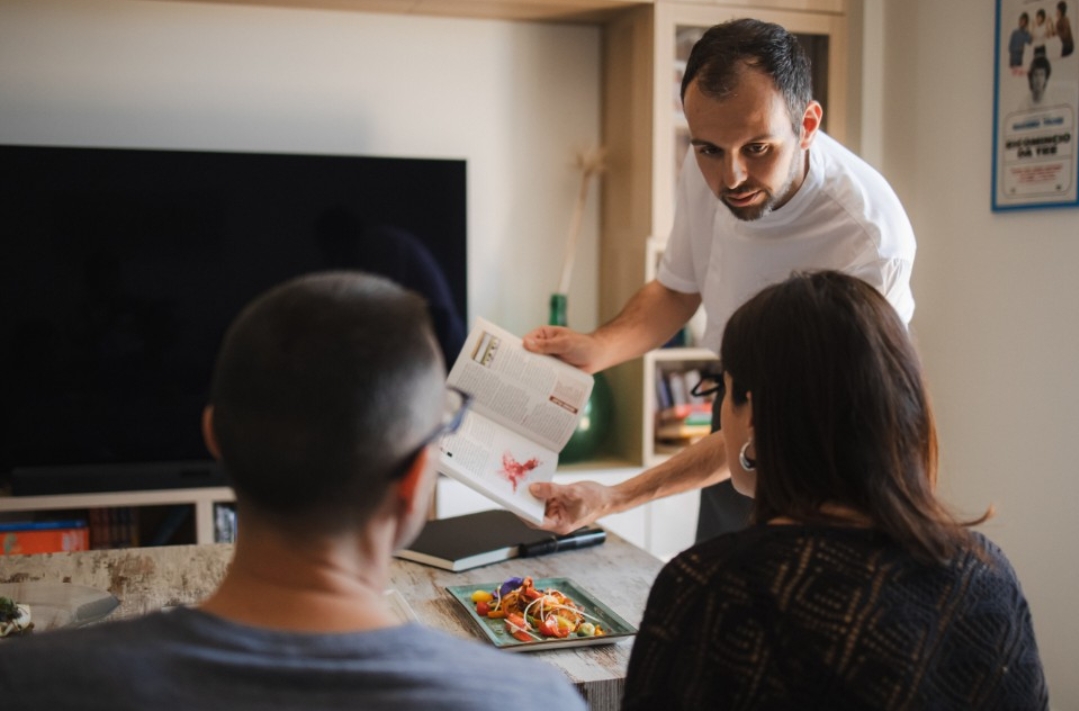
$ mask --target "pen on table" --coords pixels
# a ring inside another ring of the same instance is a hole
[[[577,549],[602,544],[606,538],[606,532],[601,528],[585,528],[560,537],[553,536],[549,539],[535,543],[520,545],[518,553],[520,557],[537,556],[561,551]]]

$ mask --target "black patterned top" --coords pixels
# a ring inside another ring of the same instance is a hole
[[[755,526],[699,544],[676,557],[661,571],[652,590],[630,660],[623,707],[627,710],[726,709],[875,709],[1013,709],[1026,711],[1048,709],[1048,694],[1027,604],[1013,570],[1000,549],[978,533],[973,535],[986,560],[970,552],[945,565],[924,565],[883,535],[870,530],[819,526]]]

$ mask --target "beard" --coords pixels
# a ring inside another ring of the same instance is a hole
[[[800,174],[799,167],[804,155],[803,151],[796,151],[791,160],[786,178],[775,192],[764,186],[746,183],[734,189],[725,190],[719,195],[719,199],[730,211],[736,219],[743,221],[753,221],[761,218],[786,204],[796,191],[794,185]],[[744,206],[733,205],[728,202],[728,195],[756,191],[763,194],[764,198],[760,203]]]
[[[735,191],[725,191],[720,200],[730,211],[736,219],[747,222],[756,220],[773,211],[777,201],[775,195],[765,187],[745,185],[740,187]],[[764,194],[764,200],[756,204],[745,206],[738,206],[730,204],[725,196],[734,192],[744,192],[748,190],[757,190]]]

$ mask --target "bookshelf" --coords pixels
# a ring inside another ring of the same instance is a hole
[[[227,487],[200,488],[90,493],[19,497],[0,496],[0,516],[5,520],[13,520],[21,514],[34,517],[42,516],[61,515],[66,518],[79,517],[89,521],[91,510],[111,509],[129,507],[140,511],[168,507],[190,507],[193,529],[189,532],[192,539],[179,542],[203,544],[215,542],[215,505],[220,504],[232,504],[235,500],[231,488]],[[147,529],[163,523],[163,516],[142,516]]]

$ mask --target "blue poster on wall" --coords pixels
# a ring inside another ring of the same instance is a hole
[[[994,211],[1079,205],[1079,152],[1077,148],[1077,119],[1079,115],[1079,53],[1075,53],[1074,26],[1078,0],[997,0],[992,207]]]

